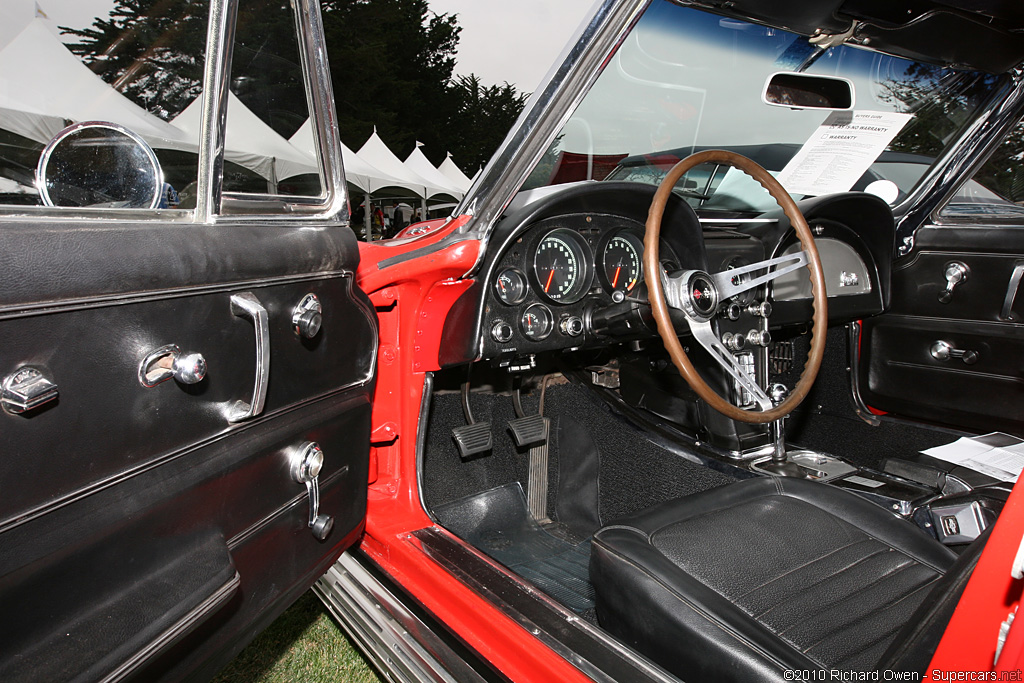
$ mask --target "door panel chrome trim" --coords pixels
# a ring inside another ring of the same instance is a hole
[[[206,599],[164,632],[102,679],[102,683],[114,683],[130,676],[146,663],[164,651],[170,646],[190,632],[206,619],[226,604],[237,592],[241,585],[240,575],[236,571],[232,577]]]

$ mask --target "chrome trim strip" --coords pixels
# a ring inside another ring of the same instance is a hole
[[[227,106],[231,65],[231,51],[234,39],[237,16],[238,0],[211,1],[204,68],[202,100],[202,120],[199,145],[196,207],[193,220],[198,223],[212,223],[219,209],[222,189],[223,161],[226,131]]]
[[[855,321],[847,324],[848,364],[849,386],[851,400],[853,404],[855,414],[866,423],[872,426],[878,426],[881,422],[878,416],[871,412],[864,401],[861,395],[859,383],[860,349],[860,342],[862,327],[860,322]]]
[[[940,210],[960,185],[975,168],[986,161],[989,153],[1011,127],[1016,124],[1024,111],[1024,77],[1020,72],[1016,72],[999,87],[995,88],[989,99],[982,107],[983,113],[974,119],[958,140],[932,166],[909,196],[893,210],[896,220],[895,257],[905,256],[913,249],[916,232]]]
[[[429,415],[432,402],[432,393],[434,382],[434,376],[432,372],[426,372],[424,378],[423,394],[421,398],[421,405],[418,419],[416,445],[416,476],[417,494],[420,505],[432,522],[438,522],[426,504],[424,497],[424,487],[423,478],[425,467],[426,442],[429,423]]]
[[[774,218],[708,218],[698,217],[700,224],[723,224],[727,225],[740,224],[761,224],[778,223],[780,219]]]
[[[459,231],[459,235],[472,232],[480,234],[485,243],[480,250],[481,257],[485,252],[490,230],[564,124],[601,73],[603,64],[617,47],[651,0],[600,0],[563,53],[564,61],[550,71],[538,89],[532,96],[508,135],[452,215],[470,215],[470,219]],[[480,263],[479,259],[470,272],[474,272]]]
[[[403,604],[402,600],[365,568],[357,555],[347,550],[312,588],[344,630],[360,647],[389,680],[412,683],[472,683],[486,680],[420,618]]]
[[[0,321],[35,315],[56,313],[138,303],[252,288],[261,288],[276,285],[340,278],[350,278],[354,283],[354,272],[346,270],[306,275],[294,275],[256,279],[234,282],[157,290],[127,294],[119,294],[105,295],[83,299],[69,299],[20,305],[0,306]]]
[[[188,455],[247,429],[262,425],[274,418],[303,409],[317,402],[326,401],[351,390],[366,385],[370,380],[364,379],[332,390],[326,393],[262,415],[257,419],[234,425],[228,425],[222,431],[210,435],[199,442],[190,444],[181,449],[157,456],[152,460],[89,484],[46,503],[17,513],[13,516],[0,520],[0,534],[112,487],[132,478]],[[304,499],[307,494],[301,493],[298,500]]]
[[[533,635],[553,651],[594,681],[613,683],[617,678],[585,658],[584,654],[561,641],[555,633],[545,630],[533,620],[510,604],[509,589],[513,590],[523,598],[538,606],[547,615],[559,622],[560,630],[570,629],[578,632],[631,670],[628,680],[658,683],[679,683],[677,679],[602,630],[573,613],[509,570],[441,527],[434,526],[421,529],[410,534],[410,542],[428,557]],[[486,577],[474,576],[468,569],[469,559],[490,576]],[[497,579],[507,585],[490,584],[487,578]],[[462,557],[455,555],[456,550],[466,554]]]
[[[160,634],[156,638],[119,665],[116,669],[101,679],[102,683],[113,683],[130,676],[146,663],[196,627],[209,615],[221,608],[237,592],[242,584],[238,571],[213,593],[169,628]]]

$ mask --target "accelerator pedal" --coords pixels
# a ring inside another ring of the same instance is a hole
[[[452,435],[457,445],[461,457],[465,458],[492,450],[493,442],[491,427],[489,422],[476,422],[472,424],[463,425],[452,430]]]
[[[537,414],[512,419],[508,422],[508,426],[514,438],[517,447],[533,446],[546,441],[547,437],[547,426],[544,419],[541,415]]]
[[[543,425],[543,439],[529,450],[529,465],[527,491],[527,502],[530,513],[541,525],[551,522],[547,512],[548,470],[549,455],[548,436],[550,428],[550,419],[538,415]]]

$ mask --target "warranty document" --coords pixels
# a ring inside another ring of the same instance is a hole
[[[849,191],[881,154],[892,140],[913,116],[905,113],[872,111],[840,111],[831,113],[778,175],[778,179],[790,194],[819,195]]]
[[[1024,440],[1014,436],[999,432],[995,432],[981,436],[970,438],[964,437],[950,444],[920,451],[924,454],[974,470],[1005,482],[1016,482],[1024,466]]]

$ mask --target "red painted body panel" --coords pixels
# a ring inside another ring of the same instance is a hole
[[[356,279],[377,308],[380,325],[380,349],[373,417],[373,439],[366,532],[361,549],[437,618],[508,677],[518,681],[558,680],[563,681],[590,680],[530,633],[462,583],[424,553],[410,537],[410,532],[433,525],[421,506],[416,467],[416,439],[425,373],[439,369],[438,352],[445,315],[471,281],[458,279],[473,267],[479,255],[479,242],[471,240],[456,243],[438,251],[383,268],[379,262],[438,242],[466,222],[461,217],[433,233],[405,242],[361,243],[361,262]]]
[[[1012,578],[1010,572],[1024,533],[1024,492],[1019,484],[1014,489],[995,526],[981,558],[968,584],[928,669],[929,676],[936,670],[948,672],[995,672],[994,660],[1001,623],[1016,610],[1021,598],[1023,581]],[[1019,672],[1024,666],[1024,624],[1019,620],[1014,623],[998,662],[998,671]],[[976,680],[1022,680],[1022,678],[980,678]],[[949,680],[975,680],[965,678],[950,678]]]

